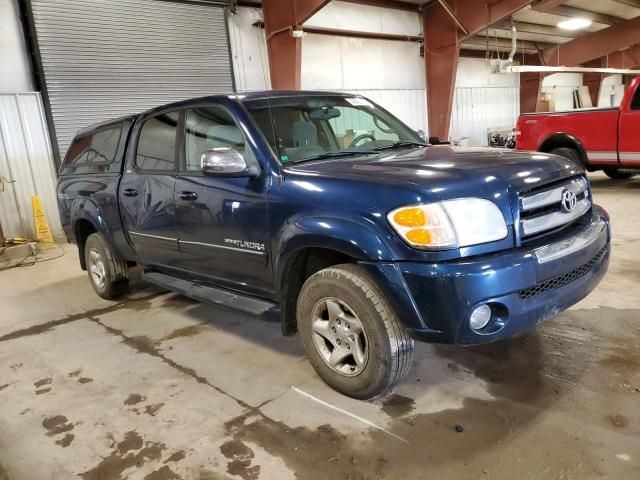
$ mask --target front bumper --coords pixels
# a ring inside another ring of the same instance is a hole
[[[403,262],[368,265],[370,269],[377,277],[394,305],[399,316],[414,338],[422,341],[463,344],[487,343],[512,336],[558,314],[587,296],[597,285],[607,271],[610,254],[610,229],[608,215],[599,207],[594,207],[590,221],[577,230],[548,244],[522,248],[474,258],[435,264]],[[493,313],[492,320],[480,331],[471,330],[468,320],[472,310],[482,304],[490,304]]]

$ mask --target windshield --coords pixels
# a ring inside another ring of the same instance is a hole
[[[362,97],[328,95],[318,96],[273,97],[268,99],[247,100],[244,104],[283,165],[292,164],[310,160],[376,153],[380,150],[396,146],[415,145],[424,145],[423,140],[414,132],[393,116]]]

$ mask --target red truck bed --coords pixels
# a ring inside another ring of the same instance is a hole
[[[519,118],[516,127],[517,150],[532,150],[558,154],[582,163],[588,170],[603,170],[612,177],[626,177],[630,175],[617,170],[625,168],[640,169],[640,77],[636,77],[626,93],[619,108],[587,109],[564,112],[522,114]]]

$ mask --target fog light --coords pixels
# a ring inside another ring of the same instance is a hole
[[[488,304],[483,304],[474,309],[470,316],[469,322],[472,329],[475,330],[480,330],[486,326],[489,322],[491,318],[492,314],[491,308]]]

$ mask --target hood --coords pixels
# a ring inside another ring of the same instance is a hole
[[[441,199],[465,196],[480,196],[477,187],[492,185],[491,191],[506,189],[512,193],[524,192],[545,184],[578,174],[583,170],[572,162],[559,156],[536,152],[522,152],[504,149],[457,147],[439,145],[425,148],[400,149],[396,151],[385,151],[373,156],[334,159],[305,163],[287,168],[288,171],[348,180],[389,184],[413,185],[421,190],[425,188]]]

